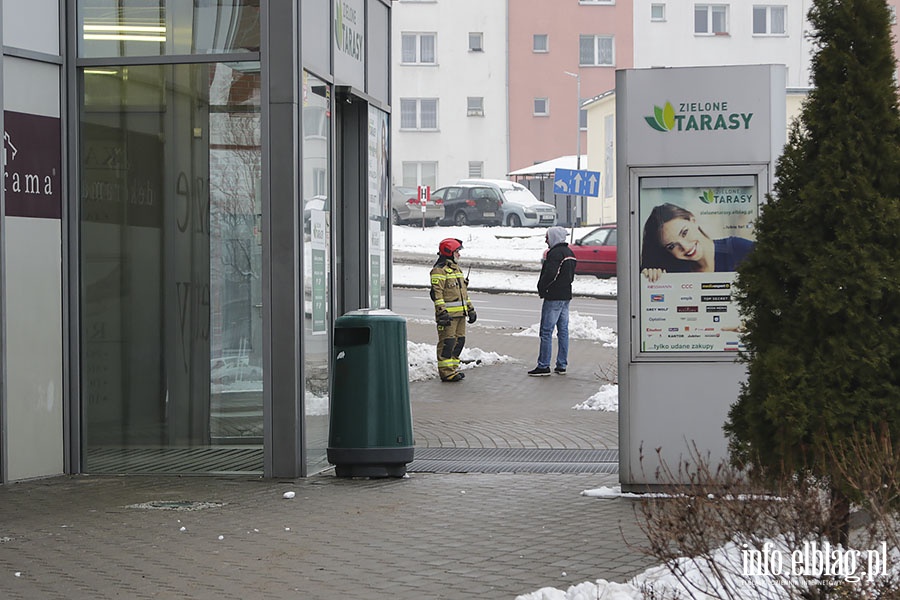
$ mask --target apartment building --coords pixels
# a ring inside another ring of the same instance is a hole
[[[610,128],[597,127],[588,141],[588,111],[585,103],[614,92],[616,69],[755,64],[784,64],[793,113],[810,84],[810,67],[813,50],[806,16],[813,0],[735,0],[711,3],[655,2],[644,0],[395,0],[392,13],[392,94],[393,184],[398,185],[445,185],[465,176],[503,177],[509,172],[565,155],[587,154],[587,167],[614,175],[613,127],[608,115],[602,119]],[[583,223],[606,222],[615,211],[613,199],[586,204],[579,213]],[[900,0],[886,0],[894,16],[895,54],[900,55],[900,34],[895,13]],[[603,185],[613,196],[615,187],[611,180]],[[565,200],[544,197],[558,205]]]
[[[392,12],[392,67],[396,72],[393,81],[391,130],[393,141],[392,181],[394,185],[413,186],[417,185],[442,186],[466,177],[504,177],[509,165],[508,147],[507,0],[398,0]]]
[[[579,109],[582,100],[614,88],[616,69],[632,68],[635,45],[632,24],[632,11],[637,2],[608,0],[567,0],[563,2],[548,2],[544,0],[509,0],[510,143],[510,171],[565,155],[574,155],[586,148],[587,115]]]
[[[786,64],[787,88],[807,88],[810,84],[811,42],[808,37],[810,26],[806,18],[811,4],[810,0],[778,0],[768,3],[751,0],[734,0],[727,2],[683,4],[679,2],[635,2],[634,31],[635,41],[634,68],[763,64]]]

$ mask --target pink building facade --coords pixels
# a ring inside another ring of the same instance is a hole
[[[509,146],[510,170],[518,169],[563,155],[575,155],[579,146],[583,155],[586,151],[586,119],[578,116],[579,84],[581,99],[587,99],[614,88],[616,69],[633,68],[633,2],[620,0],[512,0],[508,3],[509,69]]]

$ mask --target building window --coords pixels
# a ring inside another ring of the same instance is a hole
[[[579,108],[579,129],[587,131],[587,111],[583,108]]]
[[[581,35],[579,45],[579,66],[614,66],[613,40],[613,36],[597,35]]]
[[[727,14],[727,5],[711,5],[699,4],[695,6],[695,21],[694,30],[695,34],[720,35],[725,35],[728,33]]]
[[[660,22],[665,20],[665,12],[666,4],[651,4],[651,21]]]
[[[483,32],[470,32],[468,35],[469,43],[469,52],[483,52]]]
[[[614,5],[616,0],[579,0],[579,4],[586,5]]]
[[[401,62],[404,64],[436,64],[436,33],[403,33],[401,36]]]
[[[549,102],[548,98],[534,98],[533,105],[533,114],[536,116],[545,116],[549,115]]]
[[[467,116],[484,116],[484,101],[483,97],[467,97]]]
[[[897,22],[897,7],[895,6],[890,6],[888,7],[890,15],[889,20],[891,25],[895,25]]]
[[[406,187],[416,187],[420,185],[430,186],[432,189],[436,189],[436,182],[437,162],[402,162],[402,185]]]
[[[548,34],[533,34],[533,52],[538,53],[545,53],[549,51],[549,45]]]
[[[753,35],[784,35],[786,32],[786,6],[753,6]]]
[[[405,99],[401,99],[401,121],[400,128],[403,130],[420,130],[435,131],[438,127],[438,100],[435,98],[409,98]]]
[[[484,168],[484,161],[469,161],[468,166],[468,178],[476,178],[478,179],[483,178]]]

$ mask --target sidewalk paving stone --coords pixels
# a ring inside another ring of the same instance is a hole
[[[511,598],[547,586],[562,588],[596,578],[623,581],[654,564],[633,546],[643,539],[635,517],[633,499],[600,500],[579,495],[582,490],[617,484],[617,475],[412,473],[404,479],[338,479],[330,471],[304,479],[260,479],[235,477],[67,476],[0,486],[0,589],[5,600],[191,599],[334,599]],[[514,357],[518,362],[468,370],[466,380],[453,388],[434,380],[410,384],[417,447],[617,449],[617,414],[571,409],[599,390],[598,365],[615,359],[616,351],[597,342],[573,340],[569,375],[540,379],[525,376],[537,353],[537,339],[476,325],[469,330],[468,345]],[[222,505],[191,511],[128,508],[152,501],[218,502]],[[409,339],[433,344],[436,335],[431,324],[409,323]],[[297,493],[290,501],[281,496],[288,489]]]

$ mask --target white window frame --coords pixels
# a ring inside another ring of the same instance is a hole
[[[484,116],[484,97],[467,97],[467,116]]]
[[[468,48],[469,52],[484,52],[484,36],[483,32],[468,32]]]
[[[468,178],[481,179],[484,177],[484,161],[468,161]]]
[[[533,100],[533,116],[549,116],[550,112],[549,105],[549,98],[545,97],[535,97]],[[538,104],[543,102],[543,112],[538,110]]]
[[[543,33],[541,34],[533,34],[533,45],[532,49],[533,53],[549,53],[549,34]],[[538,41],[539,38],[543,38],[544,45],[543,48],[539,48]]]
[[[666,3],[651,3],[651,9],[650,18],[651,22],[666,22]],[[654,16],[654,9],[658,9],[661,13],[657,16]]]
[[[753,5],[751,16],[751,26],[753,36],[783,37],[787,35],[787,5]],[[780,10],[782,13],[782,31],[773,31],[773,10]],[[756,16],[758,11],[765,11],[765,31],[759,32],[755,30],[756,24]]]
[[[436,189],[438,161],[405,161],[401,163],[401,173],[402,185],[405,187],[416,187],[420,185],[425,185],[430,186],[432,190]],[[431,176],[426,174],[426,167],[430,167],[431,171]]]
[[[701,36],[729,35],[729,6],[726,4],[694,4],[694,35]],[[697,22],[697,14],[701,10],[705,12],[706,20],[704,31],[698,31]],[[717,14],[722,15],[723,25],[717,28],[716,19]]]
[[[598,66],[599,67],[610,67],[615,66],[615,40],[613,35],[591,34],[584,34],[579,36],[579,66],[584,67]],[[592,62],[588,63],[582,62],[581,58],[581,48],[582,40],[588,38],[593,38],[593,55]],[[600,40],[604,41],[608,40],[610,45],[610,61],[607,63],[600,63]]]
[[[400,131],[439,131],[439,100],[436,98],[400,98]],[[434,103],[434,127],[422,127],[423,103]],[[408,122],[404,124],[404,117],[407,116],[410,106],[414,106],[415,114],[415,125],[411,126]]]
[[[400,56],[401,64],[408,65],[437,65],[437,32],[401,32],[401,47]],[[428,39],[431,39],[432,47],[432,60],[422,60],[422,54],[423,42]],[[414,52],[415,56],[410,61],[404,49],[404,45],[408,40],[412,40],[414,44]]]

